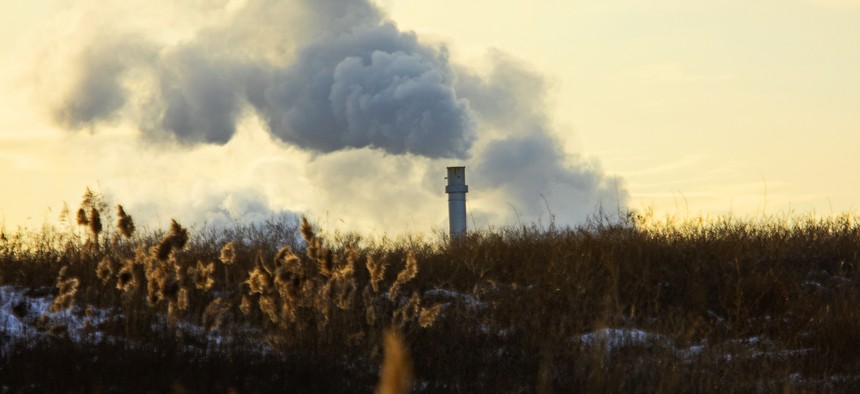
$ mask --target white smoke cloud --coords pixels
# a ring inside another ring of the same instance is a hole
[[[147,70],[156,83],[153,96],[144,98],[139,126],[156,139],[170,136],[183,143],[226,143],[235,133],[237,116],[246,103],[250,103],[265,120],[271,132],[286,142],[318,152],[331,152],[346,148],[374,147],[397,155],[408,152],[433,157],[466,157],[476,136],[468,101],[456,98],[452,85],[452,73],[444,50],[419,43],[415,35],[401,32],[391,23],[384,21],[372,5],[361,1],[328,1],[299,2],[298,8],[317,23],[318,34],[306,37],[287,31],[277,31],[295,46],[295,53],[272,57],[267,51],[248,53],[248,39],[220,39],[233,36],[232,22],[223,26],[203,28],[190,40],[177,43],[140,42],[129,39],[133,34],[95,38],[79,56],[77,79],[53,111],[58,123],[70,129],[111,122],[131,98],[144,96],[124,80],[130,70]],[[247,19],[258,21],[271,11],[293,12],[277,8],[278,2],[254,1],[235,17],[240,26],[248,25]],[[272,30],[259,25],[259,31],[244,34],[270,35]],[[356,10],[354,14],[343,14],[348,9]]]
[[[491,54],[492,71],[483,75],[451,60],[446,47],[424,43],[414,33],[402,31],[366,0],[243,1],[200,3],[197,8],[167,8],[195,15],[173,34],[138,27],[133,14],[102,21],[112,34],[86,33],[76,47],[57,55],[68,61],[50,60],[51,64],[69,65],[72,69],[56,78],[44,75],[45,86],[57,86],[49,109],[56,124],[68,130],[95,130],[95,134],[77,138],[110,145],[117,154],[96,155],[84,144],[79,148],[96,162],[91,168],[105,191],[141,216],[163,221],[170,217],[215,224],[260,220],[274,212],[301,212],[364,230],[388,231],[442,229],[446,220],[444,186],[445,165],[467,165],[472,215],[478,225],[504,223],[512,206],[528,222],[552,213],[563,224],[575,223],[592,214],[598,206],[624,209],[628,195],[619,179],[606,175],[596,162],[565,154],[547,111],[545,83],[539,74],[497,52]],[[134,131],[107,142],[98,135],[114,129]]]

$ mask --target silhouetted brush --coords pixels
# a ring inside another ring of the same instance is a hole
[[[99,211],[95,208],[91,208],[90,213],[89,228],[93,235],[97,242],[99,235],[103,229],[102,225]]]
[[[365,309],[365,317],[367,325],[372,326],[376,323],[377,319],[377,309],[374,300],[373,293],[368,285],[363,289],[362,297]]]
[[[23,319],[28,315],[29,311],[29,307],[27,303],[22,300],[20,300],[13,305],[12,309],[13,315],[19,319]]]
[[[80,208],[77,212],[76,220],[78,225],[85,226],[87,226],[89,223],[86,212],[84,208]]]

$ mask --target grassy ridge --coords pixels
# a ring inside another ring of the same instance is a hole
[[[461,243],[417,238],[369,240],[355,234],[323,235],[307,222],[282,219],[255,226],[190,231],[175,222],[167,233],[137,234],[112,218],[113,210],[93,195],[85,199],[76,224],[29,233],[4,234],[0,242],[0,283],[50,299],[55,312],[39,316],[23,307],[15,309],[15,319],[34,328],[1,350],[0,382],[13,391],[52,391],[333,392],[369,392],[379,379],[384,331],[392,329],[402,334],[414,367],[413,390],[421,392],[841,392],[860,390],[860,291],[860,227],[855,216],[790,218],[661,220],[632,212],[621,224],[598,220],[576,228],[511,227],[470,233]],[[74,328],[62,316],[79,316],[84,328]]]

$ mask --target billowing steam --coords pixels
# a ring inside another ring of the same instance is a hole
[[[476,137],[473,114],[466,99],[457,97],[453,86],[454,76],[444,51],[418,42],[416,35],[401,32],[392,24],[384,21],[370,4],[360,1],[327,1],[306,1],[297,7],[311,13],[322,29],[309,37],[287,37],[298,46],[294,51],[270,56],[247,52],[245,40],[231,42],[221,38],[230,36],[232,24],[203,30],[193,41],[177,44],[163,45],[152,55],[152,47],[131,41],[125,46],[112,40],[93,43],[93,48],[82,57],[80,79],[75,88],[55,111],[57,120],[69,128],[112,120],[137,91],[133,86],[123,86],[123,76],[136,67],[155,76],[155,95],[146,104],[140,126],[152,133],[167,132],[183,143],[227,143],[236,131],[237,118],[243,106],[250,104],[265,121],[270,132],[285,142],[317,152],[331,152],[347,148],[373,147],[394,154],[412,153],[430,157],[466,158]],[[258,13],[278,9],[274,2],[260,1],[246,7]],[[237,17],[255,19],[259,15],[242,13]],[[355,15],[342,15],[345,9],[358,10]],[[267,34],[266,26],[259,26],[259,34]]]
[[[374,216],[364,223],[392,223],[392,216],[415,222],[416,202],[435,226],[442,222],[441,184],[445,165],[465,164],[472,191],[468,197],[479,219],[494,223],[507,217],[511,206],[527,220],[549,212],[568,224],[592,214],[597,206],[624,207],[628,195],[617,179],[605,175],[597,165],[565,153],[547,115],[543,78],[501,54],[492,54],[493,71],[484,75],[452,62],[445,47],[422,42],[414,33],[402,31],[366,0],[251,0],[216,4],[195,11],[200,22],[179,38],[149,35],[146,29],[124,31],[118,26],[109,34],[91,34],[74,58],[72,79],[51,108],[55,122],[68,130],[105,128],[121,124],[132,125],[149,145],[167,142],[172,148],[194,152],[204,146],[230,146],[239,134],[243,120],[253,116],[276,144],[287,146],[284,154],[306,154],[301,182],[313,190],[313,202],[294,200],[297,210],[335,211],[349,221],[352,214]],[[250,198],[230,197],[236,201],[251,201],[256,213],[276,194],[270,186],[268,192],[254,191]],[[232,196],[254,186],[245,183],[234,190],[225,185],[224,194]],[[274,175],[264,182],[290,182],[288,174]],[[387,177],[403,178],[396,185],[386,184]],[[282,208],[290,202],[270,203],[270,209]],[[405,192],[410,201],[397,201]],[[398,189],[399,196],[385,188]]]
[[[613,216],[626,207],[627,193],[619,178],[606,176],[596,163],[587,162],[578,157],[566,155],[559,140],[553,134],[546,111],[545,94],[545,83],[540,76],[500,53],[492,53],[494,67],[488,76],[482,77],[462,70],[458,91],[468,97],[483,127],[495,133],[495,138],[490,138],[474,162],[476,172],[473,183],[478,190],[486,189],[500,191],[506,200],[520,216],[533,220],[542,216],[552,216],[566,223],[581,219],[596,210],[603,210],[603,214]]]

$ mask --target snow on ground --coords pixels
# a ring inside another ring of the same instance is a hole
[[[45,307],[43,300],[35,299],[30,299],[23,295],[23,290],[10,286],[0,286],[0,335],[4,334],[13,337],[18,337],[24,335],[26,327],[25,323],[12,310],[20,303],[29,310],[49,310],[49,304]]]
[[[68,310],[59,312],[50,312],[54,298],[49,289],[42,291],[35,291],[17,286],[3,285],[0,289],[0,355],[9,351],[14,344],[51,335],[66,335],[71,339],[79,343],[101,343],[106,340],[115,342],[117,338],[99,331],[99,327],[112,318],[121,317],[121,312],[107,308],[84,307],[76,305]],[[185,321],[180,321],[173,324],[177,331],[189,337],[197,338],[199,343],[215,346],[226,345],[234,339],[235,333],[228,333],[221,329],[215,329],[208,332],[201,326]],[[260,354],[266,354],[274,351],[257,328],[249,327],[232,327],[241,331],[241,338],[259,337],[258,345],[253,349]],[[165,316],[151,328],[156,331],[168,326],[167,317]]]
[[[47,331],[60,327],[65,334],[77,341],[100,341],[104,339],[103,334],[92,329],[105,321],[110,311],[91,307],[87,313],[79,306],[59,312],[51,312],[51,306],[54,297],[50,295],[37,295],[27,289],[16,286],[6,285],[0,287],[0,338],[4,339],[0,350],[7,351],[15,342],[36,336],[43,335]]]
[[[54,299],[49,290],[35,291],[16,286],[0,286],[0,353],[5,353],[16,342],[50,334],[52,328],[61,327],[63,334],[78,342],[90,341],[96,343],[109,338],[96,329],[117,311],[92,307],[86,313],[80,304],[69,310],[54,313],[49,310]],[[756,336],[728,341],[718,344],[699,343],[688,346],[677,346],[672,339],[664,335],[636,328],[603,328],[569,338],[569,344],[611,353],[629,347],[644,347],[664,349],[686,362],[694,362],[705,357],[716,362],[729,362],[762,358],[783,360],[808,354],[814,349],[784,349],[769,339]],[[489,309],[488,303],[467,294],[445,289],[434,289],[423,292],[424,299],[433,299],[449,306],[453,303],[464,305],[471,313]],[[176,326],[187,335],[193,336],[215,346],[229,341],[229,335],[219,330],[207,332],[200,326],[187,322],[178,322]],[[509,330],[483,326],[480,331],[504,337],[510,334]],[[262,339],[260,352],[271,351]],[[246,334],[253,335],[251,328]]]
[[[637,329],[611,328],[604,328],[596,331],[583,334],[576,339],[588,347],[598,346],[610,351],[624,346],[641,345],[652,345],[669,341],[661,335],[651,333]]]
[[[718,344],[709,345],[706,341],[686,347],[677,347],[672,339],[660,334],[633,328],[604,328],[569,338],[571,343],[611,353],[627,347],[663,348],[685,362],[701,361],[703,357],[719,362],[731,362],[739,360],[751,360],[763,358],[771,360],[784,360],[795,357],[801,357],[815,351],[809,348],[797,349],[784,349],[769,339],[758,336],[731,340]]]
[[[469,311],[473,312],[487,309],[488,305],[486,302],[480,301],[473,296],[452,290],[444,289],[432,289],[424,292],[422,298],[424,300],[431,300],[446,303],[458,302],[465,306]]]

